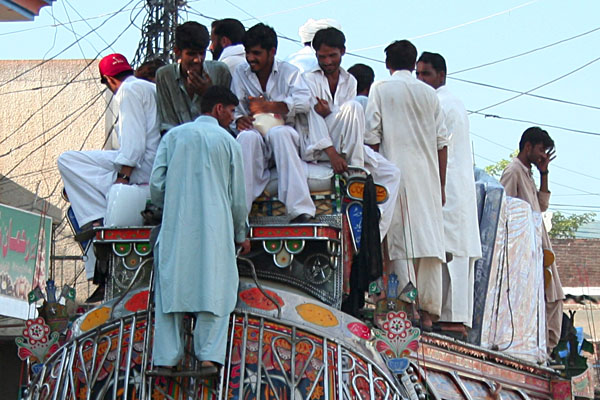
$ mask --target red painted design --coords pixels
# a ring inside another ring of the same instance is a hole
[[[560,381],[556,382],[552,382],[552,398],[556,400],[562,400],[571,399],[571,383],[568,381]]]
[[[255,308],[268,311],[277,309],[276,305],[270,300],[266,298],[262,292],[257,288],[251,288],[241,292],[239,295],[240,299],[249,306]],[[269,290],[265,290],[280,306],[284,306],[284,301],[274,292]]]
[[[96,232],[96,240],[130,240],[149,239],[151,229],[147,228],[140,229],[108,229],[100,230]]]
[[[338,237],[338,233],[336,229],[329,227],[318,227],[317,230],[317,236],[321,237],[325,237],[333,239],[337,239]]]
[[[362,323],[356,322],[352,322],[347,325],[347,328],[356,336],[363,339],[367,340],[371,337],[371,332],[369,327]]]
[[[287,227],[255,227],[253,230],[253,237],[258,238],[267,238],[290,237],[313,237],[314,235],[313,228],[309,226],[296,227],[291,226]]]
[[[126,310],[133,312],[147,309],[149,292],[150,291],[146,290],[132,296],[125,304],[124,306]]]
[[[254,227],[252,235],[253,238],[286,238],[290,237],[299,238],[310,238],[315,237],[315,229],[311,226],[298,226],[276,227]],[[317,227],[316,232],[316,236],[334,239],[338,239],[338,230],[331,227]]]

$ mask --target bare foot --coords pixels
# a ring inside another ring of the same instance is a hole
[[[202,361],[201,363],[201,367],[217,367],[219,366],[215,363],[211,361]]]
[[[421,310],[420,311],[420,320],[422,329],[431,331],[432,330],[433,322],[431,316],[427,311]]]

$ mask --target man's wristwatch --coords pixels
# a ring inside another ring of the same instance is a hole
[[[122,179],[127,181],[128,183],[130,179],[130,177],[129,176],[120,172],[118,172],[117,175],[117,179]]]
[[[541,176],[548,175],[549,171],[550,170],[545,170],[547,171],[540,171],[540,174]]]

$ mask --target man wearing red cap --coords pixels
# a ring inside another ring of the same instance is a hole
[[[156,92],[155,85],[147,81],[134,77],[132,68],[125,57],[120,54],[112,54],[103,58],[99,64],[101,80],[114,95],[113,99],[118,109],[118,114],[115,130],[118,136],[120,146],[119,150],[67,151],[58,157],[58,167],[62,177],[67,194],[77,221],[84,231],[101,224],[106,212],[106,194],[114,183],[129,184],[148,183],[160,137],[156,106]],[[85,266],[87,278],[91,279],[94,275],[95,259],[92,251],[88,251],[88,259]]]

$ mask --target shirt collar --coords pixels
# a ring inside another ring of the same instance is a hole
[[[273,64],[271,72],[269,75],[269,77],[277,73],[278,73],[280,61],[279,60],[275,58]],[[247,64],[244,67],[244,71],[247,76],[257,75],[251,70],[249,63],[245,63]]]
[[[529,175],[532,176],[533,174],[531,166],[528,167],[521,162],[518,158],[519,157],[514,157],[513,160],[513,162],[517,164],[519,167],[520,168]]]
[[[182,74],[181,65],[182,64],[178,63],[176,65],[176,78],[179,82],[180,81],[183,79]]]
[[[236,45],[232,45],[225,48],[223,50],[219,58],[219,61],[223,61],[226,58],[232,56],[245,56],[245,49],[243,45],[244,44],[238,44]]]
[[[437,93],[443,93],[449,90],[447,89],[446,85],[443,85],[439,87],[436,90]]]
[[[401,69],[403,70],[396,70],[392,75],[392,76],[396,76],[405,75],[412,76],[412,71],[410,71],[405,69]]]
[[[203,114],[196,118],[196,122],[210,123],[211,124],[218,125],[218,123],[217,119],[210,115],[204,114]]]
[[[340,83],[344,82],[348,80],[350,75],[344,68],[340,66]],[[317,72],[324,76],[324,73],[322,69],[319,65],[318,62],[314,67],[306,72],[313,73]]]

